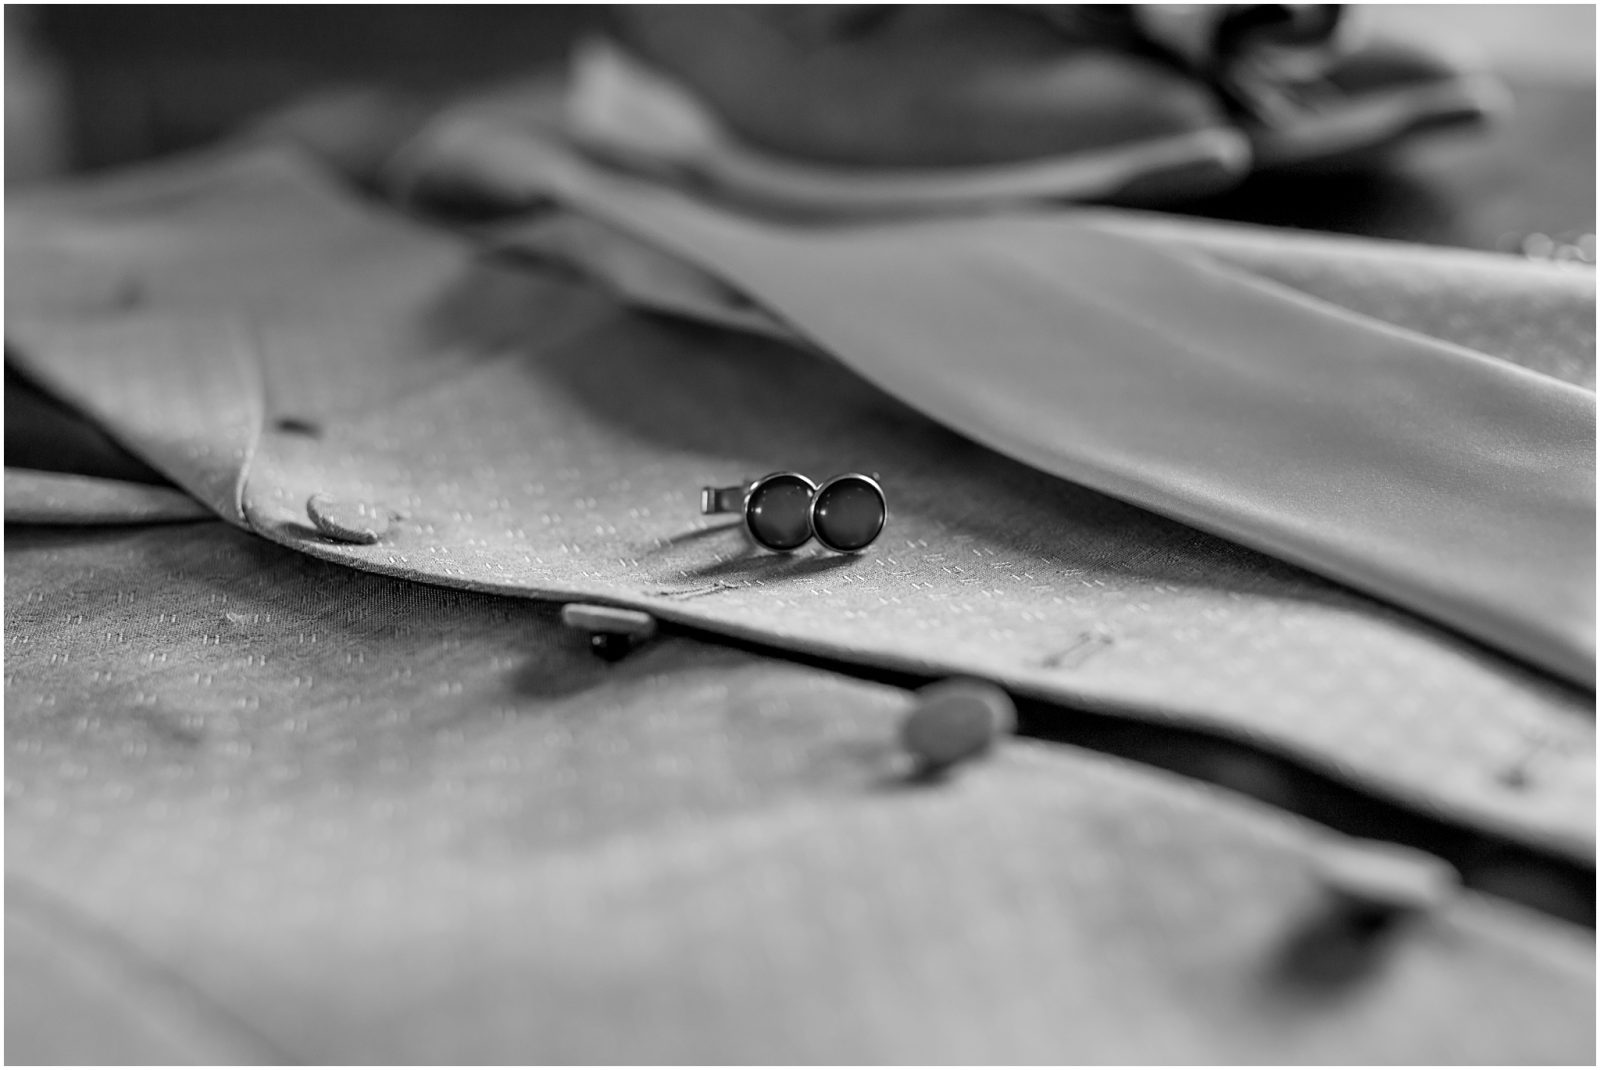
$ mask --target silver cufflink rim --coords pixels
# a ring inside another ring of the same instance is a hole
[[[881,485],[875,476],[856,472],[848,472],[836,475],[826,480],[813,492],[808,509],[808,525],[818,544],[831,551],[838,553],[859,553],[871,546],[882,533],[887,524],[889,513],[886,496]],[[832,543],[817,522],[817,508],[827,490],[844,482],[857,482],[866,485],[877,496],[880,506],[880,517],[877,527],[869,538],[859,546],[845,547]]]
[[[797,550],[813,539],[830,552],[845,554],[860,553],[874,543],[886,526],[889,516],[886,494],[875,473],[846,472],[835,475],[819,484],[800,472],[782,470],[739,484],[721,487],[703,486],[701,492],[701,511],[702,515],[741,514],[746,533],[757,545],[772,552],[785,553]],[[846,483],[864,484],[876,497],[879,504],[879,522],[870,537],[857,546],[840,545],[830,539],[826,532],[827,524],[818,524],[818,506],[827,490]],[[791,545],[778,545],[762,537],[754,522],[752,504],[759,492],[779,480],[792,480],[804,485],[809,495],[806,511],[807,537]]]
[[[752,501],[760,491],[780,480],[794,480],[804,485],[813,502],[818,488],[815,481],[801,473],[786,470],[772,472],[745,483],[722,487],[703,486],[701,492],[701,515],[728,514],[737,513],[741,515],[745,531],[757,545],[772,552],[785,553],[800,549],[812,539],[809,502],[807,508],[807,536],[793,545],[777,545],[762,537],[758,532],[752,518]]]

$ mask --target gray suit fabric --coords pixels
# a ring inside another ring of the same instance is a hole
[[[557,621],[549,599],[599,599],[799,654],[924,674],[975,673],[1049,702],[1061,720],[1091,709],[1140,725],[1186,725],[1284,753],[1369,792],[1583,864],[1594,859],[1592,694],[1300,569],[999,456],[927,418],[745,309],[729,332],[634,311],[593,283],[527,260],[526,220],[481,242],[355,198],[303,158],[280,150],[231,148],[8,204],[7,339],[18,367],[187,492],[8,470],[6,570],[7,1051],[13,1062],[1593,1062],[1593,932],[1472,893],[1410,918],[1377,940],[1334,939],[1332,974],[1298,952],[1329,916],[1320,864],[1340,836],[1237,794],[1074,747],[1019,739],[946,781],[917,782],[895,740],[908,692],[672,634],[607,667]],[[1476,258],[1408,252],[1403,271],[1364,243],[1310,244],[1116,214],[1103,226],[1156,228],[1345,306],[1592,386],[1592,281]],[[734,526],[696,516],[697,488],[775,469],[879,471],[890,493],[891,527],[863,557],[756,554]],[[371,547],[329,541],[304,511],[311,493],[376,504],[395,518]],[[64,529],[20,524],[120,519],[163,524]]]
[[[1015,463],[955,435],[818,356],[762,339],[670,323],[629,312],[591,287],[563,281],[351,197],[292,153],[230,150],[16,208],[7,243],[26,284],[7,294],[18,361],[223,516],[313,555],[388,574],[507,594],[612,600],[731,635],[929,675],[974,673],[1056,702],[1238,735],[1320,766],[1371,790],[1578,858],[1593,859],[1592,697],[1413,617],[1268,558]],[[859,558],[755,553],[736,530],[695,516],[697,487],[778,469],[879,471],[890,493],[891,526],[874,551]],[[303,503],[315,492],[368,501],[402,515],[385,541],[367,547],[328,542],[309,525]],[[1566,278],[1506,268],[1514,315],[1577,320],[1586,303]],[[1452,331],[1504,339],[1504,304],[1471,320],[1465,297],[1453,298]],[[1535,748],[1545,755],[1532,790],[1506,790],[1503,774]],[[1451,277],[1488,291],[1497,276],[1472,257]],[[1375,301],[1355,268],[1346,287]],[[1437,302],[1420,302],[1422,320],[1437,320]]]
[[[1471,894],[1406,922],[1374,944],[1329,949],[1346,969],[1326,976],[1293,953],[1329,908],[1317,865],[1342,838],[1228,792],[1067,746],[1007,741],[991,760],[938,783],[914,783],[894,738],[906,692],[680,638],[663,639],[614,667],[603,664],[540,603],[434,587],[318,562],[218,522],[114,530],[10,529],[7,542],[7,1054],[13,1062],[743,1063],[748,1062],[1585,1062],[1593,1060],[1593,933]]]

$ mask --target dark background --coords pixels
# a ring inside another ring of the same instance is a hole
[[[67,171],[109,167],[200,144],[316,89],[367,84],[444,94],[561,62],[572,40],[597,22],[601,9],[583,5],[405,6],[7,6],[7,185]],[[1313,179],[1262,176],[1223,196],[1182,207],[1186,212],[1222,218],[1536,254],[1569,245],[1595,230],[1595,87],[1593,6],[1540,5],[1433,6],[1392,5],[1370,12],[1371,19],[1389,29],[1481,51],[1514,89],[1516,115],[1484,137],[1444,135],[1413,145],[1379,168]]]

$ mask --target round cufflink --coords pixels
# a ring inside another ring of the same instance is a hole
[[[792,551],[804,545],[812,536],[810,506],[817,486],[809,477],[793,472],[775,472],[745,484],[720,488],[706,487],[702,489],[701,514],[742,513],[746,530],[758,545],[776,552]]]
[[[819,543],[827,549],[843,553],[853,553],[864,549],[874,541],[884,528],[887,518],[886,500],[882,488],[874,478],[858,473],[849,473],[831,477],[816,489],[809,502],[809,527]]]

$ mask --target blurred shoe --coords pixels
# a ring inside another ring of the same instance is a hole
[[[630,165],[704,181],[728,196],[800,210],[924,211],[1033,199],[1160,201],[1199,195],[1232,184],[1249,166],[1247,139],[1233,126],[1211,90],[1160,57],[1127,52],[1030,12],[1007,7],[925,6],[653,5],[615,9],[607,36],[579,48],[568,112],[571,135],[588,149]]]
[[[441,105],[439,100],[388,88],[358,85],[317,90],[251,120],[239,132],[240,138],[291,144],[360,185],[373,188],[380,183],[391,156],[415,134]]]
[[[1259,169],[1334,167],[1377,156],[1423,132],[1479,127],[1510,110],[1510,93],[1493,75],[1474,71],[1423,46],[1375,40],[1344,58],[1315,81],[1288,87],[1277,111],[1262,115],[1247,126]]]
[[[1426,130],[1478,125],[1506,108],[1509,96],[1496,79],[1423,44],[1366,39],[1358,15],[1347,5],[1142,5],[1125,9],[1138,35],[1215,87],[1240,118],[1241,128],[1249,135],[1258,169],[1331,165],[1368,157]]]

